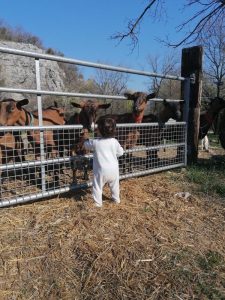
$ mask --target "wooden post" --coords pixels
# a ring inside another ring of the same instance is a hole
[[[194,46],[196,47],[186,48],[182,49],[181,76],[186,77],[192,77],[191,81],[190,90],[189,113],[188,121],[187,144],[187,164],[197,163],[198,153],[198,137],[199,133],[200,113],[201,100],[202,86],[202,64],[203,48],[200,46]],[[182,84],[181,89],[181,99],[184,99],[184,84]]]

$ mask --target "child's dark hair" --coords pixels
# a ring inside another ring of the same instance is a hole
[[[116,132],[116,121],[113,119],[109,117],[102,117],[97,121],[99,131],[102,136],[102,137],[107,138],[114,137]]]

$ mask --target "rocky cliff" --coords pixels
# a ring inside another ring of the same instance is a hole
[[[0,52],[0,86],[3,87],[15,88],[30,89],[36,89],[35,68],[35,59],[27,57],[3,53]],[[40,60],[41,86],[42,90],[57,91],[65,91],[65,86],[64,84],[66,76],[64,71],[57,62],[44,60]],[[45,50],[39,48],[31,44],[19,43],[8,41],[0,41],[0,47],[10,48],[22,50],[39,53],[46,53]],[[29,99],[34,106],[36,102],[36,95],[27,94],[29,95],[15,93],[3,92],[0,95],[0,99],[7,97],[11,97],[17,100],[27,97]]]

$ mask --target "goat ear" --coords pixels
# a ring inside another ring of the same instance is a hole
[[[134,100],[134,95],[130,93],[126,92],[128,93],[124,93],[124,96],[128,98],[126,99],[133,100]]]
[[[19,109],[21,109],[21,107],[28,104],[29,102],[29,100],[28,99],[24,99],[22,100],[21,100],[16,103],[16,107]]]
[[[71,105],[77,108],[82,108],[83,107],[82,103],[80,104],[75,102],[71,102]]]
[[[110,107],[111,105],[111,103],[107,103],[109,104],[101,104],[97,107],[100,109],[106,109]]]
[[[58,107],[58,102],[54,101],[54,105],[57,109]]]
[[[147,100],[152,99],[156,97],[156,93],[152,93],[148,95],[147,96],[146,98]]]
[[[170,105],[169,104],[167,100],[165,98],[163,101],[163,105],[166,106]]]

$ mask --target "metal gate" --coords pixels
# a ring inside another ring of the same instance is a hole
[[[125,151],[125,155],[119,160],[120,174],[121,179],[148,174],[164,170],[185,166],[187,153],[187,129],[186,122],[188,113],[189,93],[190,80],[182,77],[158,74],[118,67],[82,61],[51,55],[47,55],[0,47],[0,52],[34,58],[36,71],[36,84],[37,88],[35,90],[6,87],[0,87],[0,92],[8,92],[34,94],[37,96],[37,100],[39,117],[39,126],[0,126],[0,177],[1,181],[0,190],[0,207],[18,204],[55,195],[77,189],[90,187],[92,175],[92,154],[90,153],[84,156],[71,155],[70,151],[66,150],[66,145],[69,139],[79,133],[83,126],[78,125],[50,126],[43,126],[42,119],[42,95],[69,96],[71,97],[126,100],[125,96],[103,95],[47,91],[41,90],[40,79],[40,60],[44,59],[84,66],[91,67],[152,77],[159,77],[174,80],[184,81],[185,92],[184,93],[185,109],[183,122],[169,122],[163,125],[157,123],[117,124],[117,139],[122,140],[126,139],[131,134],[141,136],[134,145]],[[58,154],[53,157],[48,153],[44,137],[49,133],[60,136],[61,143],[58,147]],[[37,161],[35,151],[27,142],[28,131],[36,131],[40,136],[40,156]],[[156,101],[162,101],[162,99],[153,99]]]

